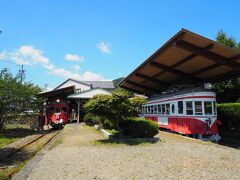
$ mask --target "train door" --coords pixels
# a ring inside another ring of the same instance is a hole
[[[177,102],[171,102],[170,105],[170,114],[171,114],[169,118],[169,124],[170,128],[172,131],[176,131],[176,130],[177,126],[176,128],[177,123],[177,119],[176,117],[178,108],[177,110]]]

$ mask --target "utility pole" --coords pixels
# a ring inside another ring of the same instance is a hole
[[[47,90],[48,84],[44,84],[45,93],[46,91],[47,93]]]
[[[22,84],[25,72],[24,68],[23,70],[23,65],[21,65],[21,69],[19,71],[20,80],[21,84]]]

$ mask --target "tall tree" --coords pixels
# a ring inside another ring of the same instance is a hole
[[[217,96],[217,101],[221,103],[228,102],[233,102],[240,101],[240,78],[235,78],[233,79],[224,81],[217,83],[214,84],[214,91],[216,92]],[[231,36],[229,36],[222,30],[221,30],[217,33],[216,40],[216,41],[220,43],[230,47],[239,51],[240,53],[240,42],[237,42],[235,38]]]
[[[0,71],[0,129],[2,129],[4,125],[9,118],[13,118],[17,116],[19,114],[26,114],[30,112],[38,112],[44,100],[40,98],[36,95],[42,90],[37,86],[36,86],[31,83],[21,83],[19,78],[17,76],[15,77],[6,69],[4,69]]]

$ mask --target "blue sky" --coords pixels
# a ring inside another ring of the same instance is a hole
[[[45,0],[37,1],[24,0],[18,1],[0,0],[0,29],[2,32],[0,35],[0,68],[7,67],[12,73],[16,73],[20,67],[6,62],[7,61],[23,64],[26,71],[26,81],[30,81],[42,87],[46,83],[50,87],[55,87],[69,77],[78,78],[84,80],[108,80],[128,75],[132,71],[159,47],[178,31],[182,28],[185,28],[212,39],[214,39],[218,30],[222,29],[240,41],[240,15],[239,13],[240,1],[206,0],[184,0],[180,1],[140,0],[87,0],[83,1],[79,0],[53,0],[49,1]]]

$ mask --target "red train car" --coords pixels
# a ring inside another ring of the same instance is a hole
[[[155,97],[150,99],[142,108],[142,116],[146,119],[150,119],[158,123],[159,127],[168,129],[175,132],[188,135],[198,136],[199,138],[213,136],[218,136],[218,127],[221,123],[217,118],[216,97],[214,92],[206,91],[199,92],[187,93],[181,92],[176,94],[166,95]]]
[[[48,121],[54,129],[61,128],[67,123],[69,122],[69,104],[68,102],[63,100],[58,99],[53,101],[48,101],[46,107],[46,114]]]

